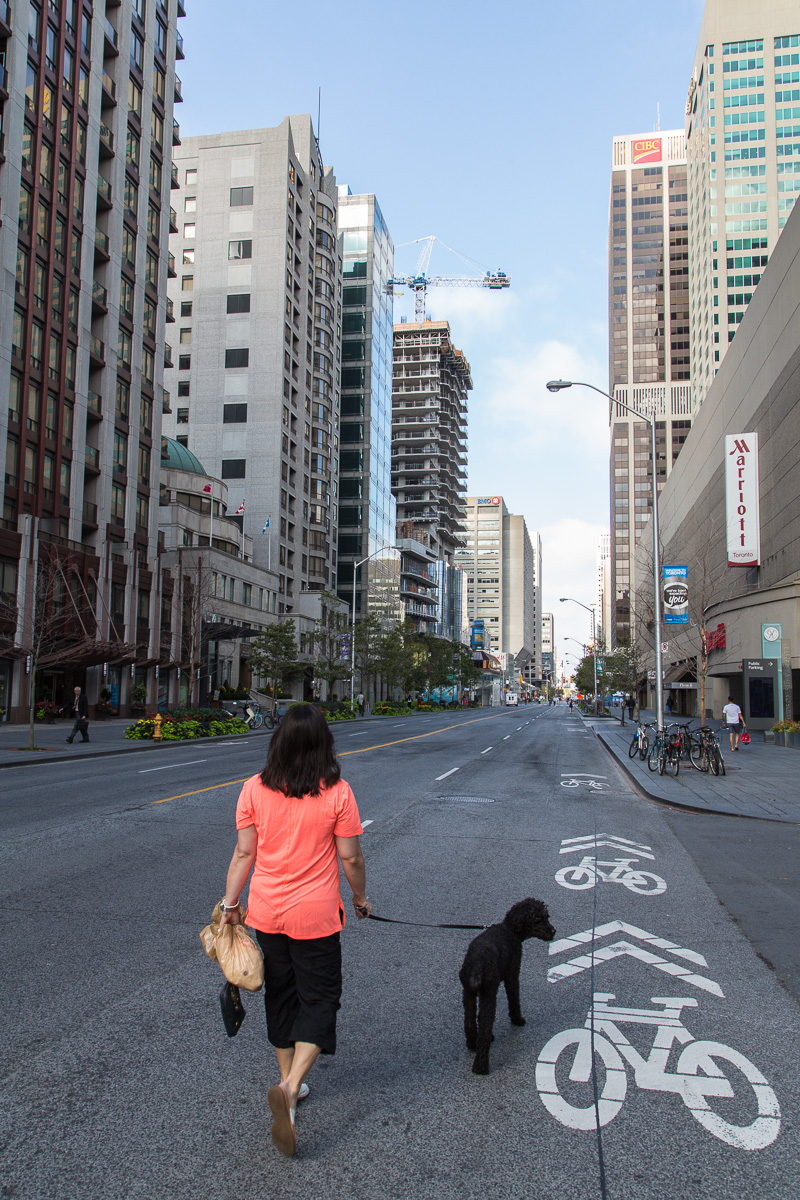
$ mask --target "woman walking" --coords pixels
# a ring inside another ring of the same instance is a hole
[[[340,932],[346,921],[339,890],[339,860],[353,894],[352,899],[359,920],[368,917],[372,908],[365,895],[365,866],[358,835],[363,831],[351,787],[341,778],[330,730],[320,708],[306,704],[291,708],[271,741],[264,772],[246,781],[239,797],[236,816],[238,839],[228,871],[221,923],[238,923],[238,899],[252,868],[246,922],[254,928],[265,959],[265,1000],[268,1037],[276,1052],[282,1082],[269,1088],[267,1096],[273,1116],[272,1135],[276,1148],[291,1157],[296,1151],[295,1113],[297,1102],[308,1094],[305,1078],[319,1054],[336,1052],[336,1019],[342,988]]]

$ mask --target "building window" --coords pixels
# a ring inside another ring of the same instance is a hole
[[[147,530],[149,523],[149,500],[147,497],[137,494],[136,503],[136,527],[141,530]]]
[[[180,344],[186,345],[191,343],[192,339],[192,328],[181,328],[180,333]]]
[[[249,366],[249,348],[242,348],[240,349],[229,349],[225,351],[225,368],[240,368]]]
[[[111,515],[112,523],[119,525],[124,525],[125,519],[126,490],[124,486],[113,484],[111,491]]]
[[[252,586],[250,583],[242,582],[242,605],[251,606],[252,602]]]
[[[190,380],[182,380],[178,382],[177,389],[177,393],[179,397],[188,397],[190,394]]]
[[[194,239],[196,232],[196,225],[193,223],[185,223],[183,229],[183,235],[185,239]]]
[[[193,291],[193,276],[191,275],[187,276],[185,274],[182,278],[182,291]]]
[[[238,479],[245,478],[246,472],[246,459],[230,459],[221,461],[221,479]]]
[[[182,261],[184,265],[190,265],[195,263],[195,247],[184,247],[182,253]]]
[[[190,370],[191,366],[191,354],[181,354],[178,359],[178,370]]]
[[[247,423],[247,403],[226,403],[223,409],[223,423]]]
[[[196,196],[186,196],[184,204],[184,211],[188,213],[192,213],[196,212],[197,203]]]
[[[191,317],[193,310],[193,302],[182,302],[180,308],[180,317]]]
[[[248,206],[253,204],[253,186],[235,187],[230,189],[230,206]]]
[[[243,294],[227,295],[227,314],[244,313],[249,313],[251,310],[251,297],[249,293]]]
[[[229,260],[244,259],[252,259],[252,240],[235,240],[229,242],[228,256]]]
[[[188,186],[195,184],[197,180],[197,169],[187,169],[185,172],[185,185]]]
[[[177,408],[177,423],[182,424],[188,424],[189,420],[189,408]]]

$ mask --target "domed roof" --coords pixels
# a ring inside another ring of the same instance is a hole
[[[190,450],[174,439],[164,436],[162,440],[162,449],[161,466],[168,469],[179,469],[203,475],[208,474],[197,458]]]

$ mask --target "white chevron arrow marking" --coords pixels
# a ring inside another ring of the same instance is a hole
[[[693,972],[682,964],[671,962],[650,950],[626,940],[621,940],[612,944],[597,948],[548,970],[548,981],[554,983],[617,957],[627,955],[670,975],[720,997],[725,996],[718,984],[704,976]],[[616,933],[624,933],[655,948],[666,951],[703,967],[707,967],[706,959],[698,953],[681,947],[672,942],[620,921],[613,921],[606,924],[551,943],[548,951],[552,956]]]
[[[605,847],[628,852],[644,858],[654,859],[655,855],[651,851],[651,847],[614,835],[601,834],[595,835],[591,834],[576,838],[562,840],[560,854],[578,851],[583,853],[594,848]]]

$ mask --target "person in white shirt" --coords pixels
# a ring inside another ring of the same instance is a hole
[[[723,709],[723,714],[727,731],[729,732],[731,749],[733,751],[738,750],[740,734],[745,727],[745,724],[741,708],[736,704],[731,696],[728,696],[728,702]]]

